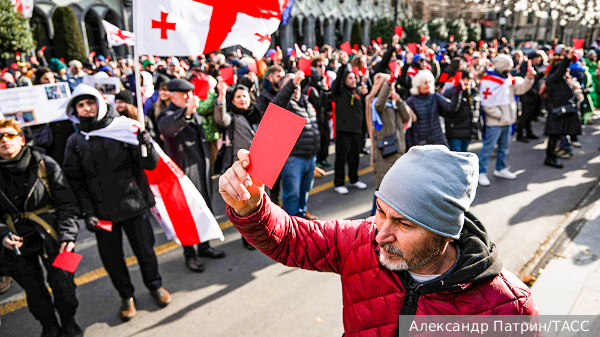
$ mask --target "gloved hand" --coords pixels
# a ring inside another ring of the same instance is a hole
[[[151,143],[151,138],[152,138],[150,134],[147,130],[140,130],[137,135],[137,138],[140,144],[140,145],[144,145],[149,146]]]
[[[87,229],[91,232],[96,233],[101,231],[102,229],[96,226],[99,223],[99,219],[95,216],[91,214],[87,214],[85,218],[85,224]]]

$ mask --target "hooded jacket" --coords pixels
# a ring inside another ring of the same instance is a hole
[[[154,199],[148,184],[144,169],[153,170],[158,162],[158,155],[152,146],[148,146],[148,157],[142,157],[140,147],[108,138],[95,136],[87,137],[79,132],[70,136],[68,140],[63,167],[66,176],[80,204],[82,212],[86,215],[94,215],[100,219],[118,222],[144,213],[155,204]],[[82,84],[75,89],[72,100],[67,104],[67,115],[76,125],[79,131],[88,132],[106,127],[119,115],[112,106],[108,106],[98,91],[90,86]],[[82,123],[73,106],[74,99],[81,95],[91,95],[95,97],[98,108],[98,113],[94,121]]]
[[[337,72],[337,76],[332,85],[331,92],[332,98],[335,105],[335,127],[336,131],[347,132],[357,134],[364,132],[362,127],[364,120],[364,105],[365,107],[364,96],[357,88],[352,89],[346,86],[345,81],[352,71],[349,64],[340,66]]]
[[[24,146],[18,156],[11,160],[0,160],[0,238],[4,238],[10,230],[5,221],[7,213],[17,220],[22,212],[30,212],[41,209],[47,206],[52,206],[56,212],[45,212],[38,214],[41,218],[53,227],[57,233],[59,242],[75,242],[79,229],[76,216],[80,213],[75,196],[66,180],[60,167],[51,157],[44,155],[32,148]],[[38,224],[28,219],[22,219],[15,222],[16,234],[24,238],[24,246],[20,249],[23,256],[38,252],[42,247],[41,243],[45,242],[47,248],[58,248],[58,242],[54,242],[51,236]],[[41,161],[46,173],[46,179],[40,176],[39,169]]]
[[[502,267],[496,247],[489,239],[485,229],[479,220],[469,212],[465,213],[465,222],[459,239],[452,243],[457,249],[458,257],[452,269],[441,277],[423,284],[416,283],[406,271],[394,272],[383,267],[379,261],[379,248],[375,239],[377,232],[374,217],[360,220],[311,221],[296,217],[291,217],[278,207],[265,194],[260,210],[247,217],[239,217],[231,207],[227,205],[227,214],[234,225],[249,243],[276,261],[288,266],[324,272],[333,272],[341,275],[343,298],[343,318],[346,337],[367,336],[394,336],[398,327],[399,315],[534,315],[538,313],[529,289],[513,274]]]

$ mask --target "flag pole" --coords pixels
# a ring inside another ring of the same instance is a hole
[[[138,51],[139,41],[133,45],[134,53],[134,65],[136,92],[136,97],[138,112],[138,119],[140,123],[141,127],[141,131],[145,130],[145,122],[144,118],[145,114],[143,109],[141,89],[141,76],[139,64],[140,57]],[[134,31],[138,31],[137,27],[138,19],[138,7],[138,0],[133,0],[133,21]],[[141,146],[142,157],[147,157],[147,149],[145,145]]]

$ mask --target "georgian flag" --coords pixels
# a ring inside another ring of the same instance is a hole
[[[420,70],[421,69],[415,68],[417,67],[410,66],[407,71],[407,74],[412,80]]]
[[[153,144],[160,157],[157,167],[151,171],[145,171],[152,192],[156,202],[156,208],[153,212],[164,231],[168,239],[173,240],[181,245],[188,246],[217,238],[223,241],[224,237],[218,223],[200,193],[191,181],[176,164],[162,150],[158,145]],[[108,138],[134,145],[139,145],[136,135],[140,129],[140,125],[138,121],[122,116],[114,119],[107,127],[92,131],[88,133],[80,131],[87,138],[95,136]]]
[[[239,45],[253,52],[255,56],[262,57],[268,49],[271,43],[271,36],[279,26],[282,13],[288,0],[139,0],[134,0],[135,29],[139,54],[148,54],[161,56],[178,55],[193,55],[206,54],[224,48]]]
[[[107,39],[110,47],[123,45],[124,44],[128,46],[134,46],[134,34],[131,32],[121,30],[120,28],[102,19],[103,26],[107,34]]]
[[[12,2],[15,6],[15,9],[19,12],[21,12],[25,18],[31,18],[32,16],[34,5],[34,0],[11,0],[11,4]]]
[[[524,81],[522,77],[514,77],[510,76],[506,79],[493,73],[489,73],[481,78],[480,85],[480,90],[479,92],[482,97],[481,106],[495,106],[510,105],[515,99],[511,92],[511,86],[516,84],[520,86]]]

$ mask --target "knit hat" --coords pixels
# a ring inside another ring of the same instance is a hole
[[[170,65],[179,66],[179,60],[178,60],[176,56],[175,58],[174,56],[170,58],[169,67]]]
[[[508,55],[504,54],[498,54],[493,60],[493,64],[494,68],[497,73],[502,73],[508,71],[508,69],[514,66],[512,58]]]
[[[557,55],[561,53],[564,48],[566,48],[566,45],[562,44],[560,44],[556,46],[554,50]]]
[[[57,73],[61,70],[68,67],[67,66],[67,65],[57,58],[51,58],[49,63],[49,67],[53,72],[57,72]]]
[[[106,60],[104,56],[102,55],[98,55],[96,59],[98,60],[96,61],[103,62]]]
[[[129,104],[133,104],[133,99],[132,94],[130,90],[124,90],[122,91],[121,91],[115,95],[115,100],[118,99],[123,101]]]
[[[413,146],[406,154],[399,158],[383,178],[379,191],[375,192],[376,196],[394,210],[412,222],[432,232],[442,236],[458,239],[464,223],[464,213],[468,211],[475,197],[478,180],[478,158],[474,153],[452,152],[446,146],[438,145],[426,145],[424,146]]]

